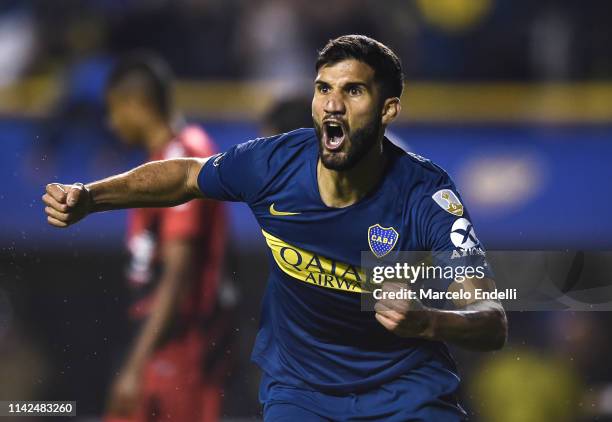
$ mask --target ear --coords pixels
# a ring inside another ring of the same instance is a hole
[[[384,100],[382,111],[382,123],[385,127],[392,122],[399,114],[401,110],[401,105],[399,97],[391,97],[393,98],[388,98]]]

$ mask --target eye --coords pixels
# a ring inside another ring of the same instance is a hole
[[[360,87],[354,86],[349,88],[349,95],[354,96],[358,96],[362,94],[362,90]]]
[[[329,91],[330,90],[328,86],[324,85],[319,85],[318,88],[319,93],[323,94],[327,94]]]

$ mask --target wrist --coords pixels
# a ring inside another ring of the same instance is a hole
[[[427,308],[424,311],[427,315],[425,319],[425,325],[421,335],[425,339],[434,341],[435,340],[439,340],[439,330],[440,322],[442,315],[442,311],[434,308]]]
[[[86,202],[86,206],[85,208],[86,214],[90,214],[96,211],[95,208],[94,193],[93,195],[91,184],[86,185],[82,184],[80,184],[82,187],[87,199]]]

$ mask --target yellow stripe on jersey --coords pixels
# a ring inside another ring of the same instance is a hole
[[[262,232],[278,266],[283,272],[295,279],[321,287],[357,293],[367,292],[362,286],[366,281],[366,276],[361,268],[339,262],[294,246],[262,230]]]

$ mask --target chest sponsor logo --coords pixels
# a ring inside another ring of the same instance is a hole
[[[437,204],[446,211],[451,214],[457,216],[461,217],[464,213],[464,209],[462,204],[455,193],[451,190],[447,189],[443,189],[436,192],[432,197]]]
[[[298,280],[320,287],[357,293],[365,292],[361,284],[367,282],[365,273],[361,268],[334,260],[312,252],[294,246],[262,230],[264,236],[278,267],[286,274]]]
[[[371,250],[376,257],[380,258],[388,254],[393,248],[397,242],[399,235],[397,231],[392,227],[387,228],[383,227],[379,224],[370,226],[368,230],[368,242]]]

